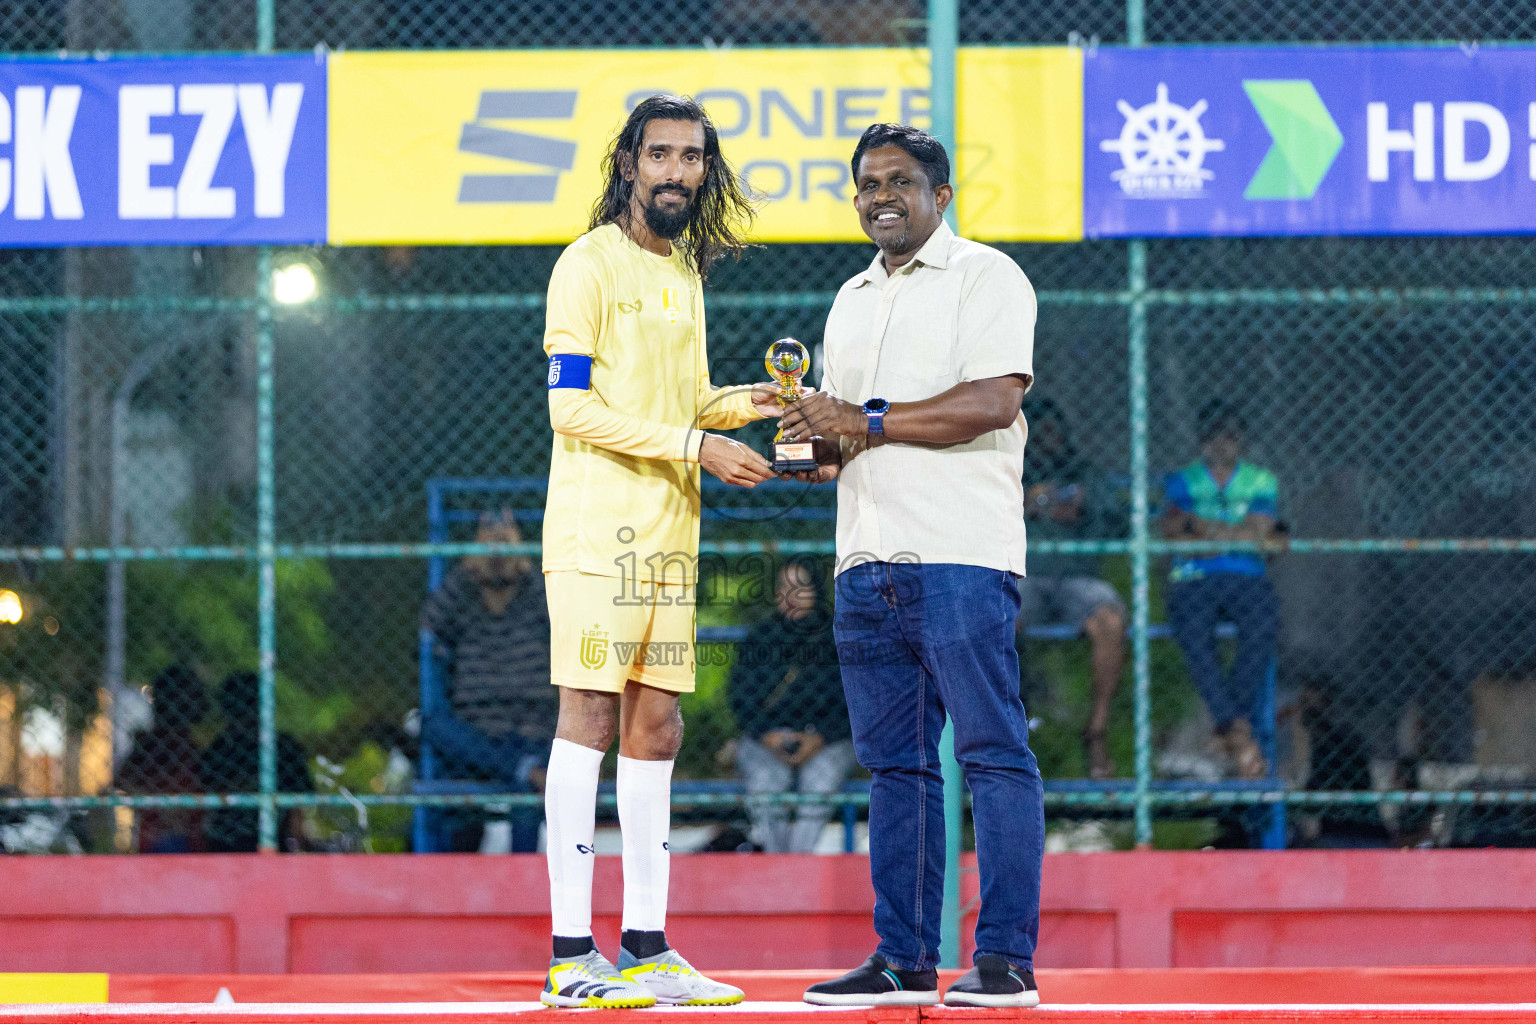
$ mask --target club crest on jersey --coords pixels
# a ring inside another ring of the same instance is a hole
[[[680,313],[680,307],[678,303],[676,287],[664,287],[662,291],[662,306],[669,323],[673,324],[677,323]]]
[[[580,661],[583,667],[590,671],[598,670],[605,664],[609,645],[608,634],[600,629],[595,623],[592,631],[583,630],[580,651]]]

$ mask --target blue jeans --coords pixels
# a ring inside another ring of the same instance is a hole
[[[449,711],[422,716],[422,737],[430,744],[440,761],[438,776],[450,778],[463,775],[492,776],[511,793],[525,793],[533,791],[528,772],[547,763],[550,741],[528,738],[515,734],[499,737],[489,736]],[[513,852],[536,852],[539,826],[543,816],[539,807],[516,807],[510,814]]]
[[[1276,652],[1279,624],[1277,596],[1267,578],[1228,573],[1219,574],[1178,582],[1169,587],[1167,601],[1170,629],[1185,657],[1194,684],[1204,700],[1219,730],[1226,730],[1236,719],[1245,718],[1261,741],[1270,735],[1270,723],[1259,713],[1265,679]],[[1237,631],[1236,654],[1230,673],[1219,660],[1215,630],[1220,621],[1234,622]]]
[[[872,562],[849,569],[837,576],[835,634],[858,760],[873,774],[870,803],[870,858],[876,898],[874,921],[881,956],[899,969],[926,970],[938,962],[945,868],[944,794],[938,746],[947,711],[953,723],[956,755],[971,788],[981,891],[975,954],[999,954],[1018,967],[1031,970],[1038,934],[1044,827],[1042,782],[1034,755],[1029,751],[1027,719],[1019,696],[1020,676],[1013,635],[1021,597],[1008,572],[958,564],[915,565]]]

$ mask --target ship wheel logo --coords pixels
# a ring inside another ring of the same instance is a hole
[[[1101,151],[1118,153],[1123,166],[1110,175],[1128,195],[1141,198],[1186,198],[1200,195],[1213,174],[1203,164],[1207,153],[1225,149],[1223,140],[1207,137],[1199,120],[1209,107],[1204,98],[1187,108],[1171,102],[1166,84],[1159,82],[1153,103],[1136,108],[1122,98],[1116,104],[1125,121],[1120,136],[1099,142]]]

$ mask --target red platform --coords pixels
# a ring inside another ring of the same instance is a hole
[[[798,999],[807,985],[831,976],[829,971],[716,971],[715,977],[742,987],[749,999],[742,1007],[599,1011],[549,1011],[535,1002],[543,974],[287,975],[110,976],[107,987],[109,1003],[0,1007],[0,1024],[513,1024],[515,1018],[553,1022],[566,1018],[588,1024],[672,1024],[792,1024],[964,1024],[968,1021],[1073,1024],[1114,1021],[1124,1024],[1215,1024],[1219,1021],[1259,1022],[1499,1024],[1536,1021],[1536,968],[1367,968],[1363,969],[1043,970],[1036,973],[1045,1003],[1033,1011],[895,1007],[811,1008]],[[940,980],[945,985],[960,972],[945,971]]]
[[[1334,969],[1178,969],[1168,970],[1040,969],[1036,975],[1043,997],[1052,1004],[1146,1004],[1369,1003],[1373,1004],[1506,1003],[1536,999],[1536,968],[1338,968]],[[107,995],[112,1003],[210,1003],[224,988],[237,1003],[523,1002],[535,1000],[545,977],[542,972],[470,974],[336,975],[111,975]],[[723,971],[711,971],[712,976],[741,988],[752,1002],[799,1002],[806,987],[836,974],[829,971]],[[960,971],[941,971],[941,984],[947,985]]]
[[[275,1004],[83,1004],[0,1008],[0,1021],[17,1024],[343,1024],[515,1024],[519,1019],[542,1022],[573,1018],[584,1024],[723,1024],[963,1024],[968,1021],[1068,1024],[1215,1024],[1228,1021],[1262,1024],[1397,1022],[1409,1024],[1527,1024],[1536,1019],[1536,1003],[1512,1004],[1053,1004],[1029,1010],[993,1010],[934,1008],[820,1008],[798,1003],[756,1003],[724,1008],[656,1008],[645,1010],[549,1010],[536,1003],[457,1003]]]

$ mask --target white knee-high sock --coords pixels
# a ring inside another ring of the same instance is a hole
[[[638,760],[620,756],[618,760],[617,801],[622,837],[624,888],[622,928],[627,931],[662,931],[665,927],[669,879],[670,783],[674,762]]]
[[[562,739],[553,741],[546,782],[547,859],[551,893],[552,932],[555,936],[578,937],[591,935],[591,916],[596,796],[603,753]]]

